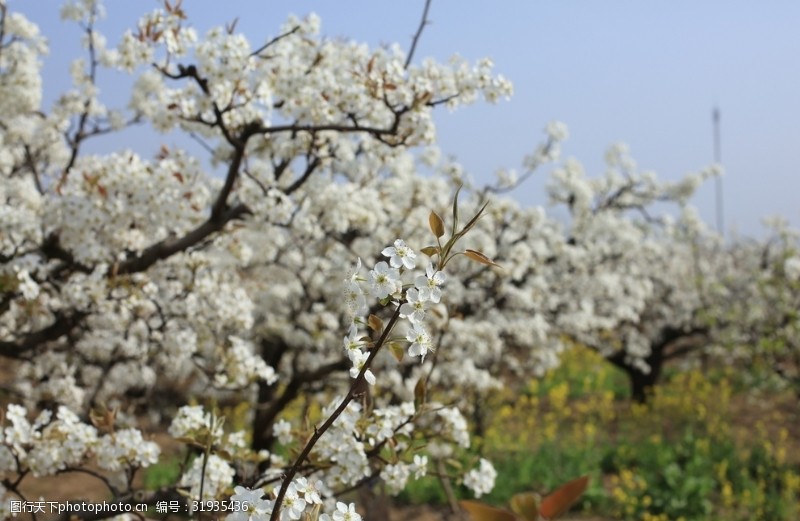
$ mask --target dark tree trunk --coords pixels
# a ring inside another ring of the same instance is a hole
[[[658,339],[652,342],[650,353],[644,360],[650,368],[650,373],[642,372],[639,368],[626,359],[626,353],[622,351],[617,352],[606,359],[624,371],[629,379],[631,394],[631,398],[638,403],[646,403],[661,375],[665,362],[671,359],[683,356],[702,347],[707,340],[707,328],[695,328],[688,330],[666,327],[661,332]]]
[[[638,403],[646,403],[661,374],[664,361],[664,344],[656,344],[651,347],[651,352],[649,356],[645,358],[645,362],[649,365],[650,371],[646,373],[626,359],[626,354],[623,352],[616,353],[607,359],[616,366],[623,370],[628,377],[629,381],[632,400]]]
[[[271,407],[274,403],[278,389],[278,384],[269,385],[261,380],[258,384],[258,394],[252,430],[252,438],[251,447],[254,451],[271,450],[274,442],[274,437],[272,433],[272,425],[277,414],[276,407]],[[261,339],[261,355],[266,363],[277,370],[282,358],[289,348],[284,342],[276,340]],[[288,398],[287,393],[283,395]]]
[[[277,382],[271,385],[260,381],[258,389],[258,399],[253,424],[253,435],[251,447],[254,451],[265,450],[272,450],[275,439],[272,430],[273,425],[278,417],[289,404],[293,400],[310,389],[319,388],[331,373],[346,370],[349,362],[345,357],[341,359],[318,367],[309,371],[297,371],[292,374],[288,382],[281,388]],[[282,359],[289,348],[282,340],[272,341],[262,340],[262,358],[271,366],[277,369]]]
[[[389,521],[391,519],[390,512],[391,499],[386,492],[383,486],[378,484],[372,485],[368,485],[361,486],[358,493],[360,506],[364,509],[365,514],[364,519],[379,520]]]
[[[635,368],[629,368],[626,372],[630,380],[631,398],[638,403],[646,403],[652,391],[658,380],[660,372],[660,367],[658,374],[651,365],[651,373],[644,373]]]

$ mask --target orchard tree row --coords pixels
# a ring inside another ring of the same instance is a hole
[[[409,481],[430,472],[447,476],[480,495],[492,489],[495,474],[490,462],[471,455],[468,418],[483,392],[502,386],[515,386],[556,366],[563,350],[586,345],[628,373],[634,399],[644,400],[666,361],[701,353],[728,361],[758,359],[800,390],[798,331],[800,260],[795,233],[778,225],[769,240],[725,242],[705,227],[686,203],[712,169],[671,184],[639,170],[622,145],[608,151],[606,173],[590,178],[577,161],[559,157],[566,126],[552,122],[518,172],[502,172],[495,185],[481,186],[437,149],[433,111],[508,98],[513,88],[486,60],[435,62],[396,45],[376,48],[321,36],[318,17],[293,18],[253,42],[228,23],[198,35],[179,1],[145,15],[113,45],[96,29],[104,7],[94,0],[69,1],[61,15],[82,27],[85,53],[71,64],[71,84],[50,107],[43,106],[41,66],[49,44],[37,27],[0,0],[0,355],[3,410],[0,440],[0,517],[9,515],[10,499],[31,500],[25,486],[43,476],[89,473],[101,495],[125,502],[238,498],[251,508],[236,519],[359,519],[341,495],[379,481],[395,494]],[[133,125],[198,140],[207,153],[198,157],[177,146],[90,154],[85,145],[98,136],[127,133]],[[165,449],[151,435],[165,431],[186,449],[178,481],[156,490],[142,490],[138,477]],[[519,203],[505,194],[545,165],[552,171],[547,192],[555,212]],[[130,73],[131,97],[122,107],[106,106],[97,84],[110,70]],[[236,409],[246,403],[240,425],[225,421],[220,411]]]

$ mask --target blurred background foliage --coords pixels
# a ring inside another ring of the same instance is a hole
[[[800,416],[793,392],[779,387],[768,377],[760,378],[757,371],[743,371],[734,367],[670,368],[645,405],[631,402],[626,375],[594,353],[580,347],[566,352],[561,366],[519,390],[504,389],[492,393],[472,423],[479,426],[472,449],[493,461],[499,474],[494,492],[481,499],[494,505],[505,505],[514,493],[531,490],[546,493],[578,475],[590,474],[592,483],[576,509],[613,519],[650,521],[685,520],[760,520],[793,521],[800,518]],[[447,499],[435,476],[410,483],[400,500],[412,503],[444,503]],[[456,490],[464,498],[467,490]]]

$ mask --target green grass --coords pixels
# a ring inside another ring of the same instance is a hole
[[[795,521],[800,518],[800,442],[792,439],[786,427],[798,418],[781,413],[775,402],[787,394],[769,395],[744,385],[744,377],[730,368],[710,368],[707,372],[668,370],[651,403],[645,408],[619,398],[628,394],[626,376],[585,351],[566,359],[566,363],[516,396],[506,392],[487,404],[489,429],[473,446],[494,463],[498,476],[493,493],[480,499],[492,505],[506,505],[513,494],[532,490],[543,494],[576,477],[589,474],[590,487],[576,508],[621,521],[750,521]],[[443,504],[446,499],[437,478],[410,482],[401,499],[411,503]],[[453,486],[459,498],[471,497],[468,490]],[[731,400],[736,393],[747,395]],[[581,427],[589,425],[588,435]],[[609,392],[617,399],[609,401]]]
[[[154,490],[173,485],[177,482],[180,477],[180,458],[174,458],[158,462],[144,470],[143,483],[145,487],[150,490]]]

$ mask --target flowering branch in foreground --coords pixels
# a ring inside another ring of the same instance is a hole
[[[273,504],[270,520],[275,521],[282,517],[282,507],[288,491],[293,485],[293,480],[319,441],[345,411],[364,384],[374,385],[375,378],[370,369],[373,361],[384,346],[401,318],[407,318],[413,327],[407,336],[410,345],[408,350],[409,356],[419,356],[424,361],[425,354],[432,349],[430,337],[421,322],[425,302],[434,299],[438,302],[441,297],[440,285],[445,281],[444,273],[430,264],[426,270],[426,275],[414,277],[414,287],[405,287],[401,281],[402,275],[416,267],[416,253],[399,238],[392,245],[383,249],[381,254],[389,258],[389,263],[380,260],[369,274],[369,292],[385,306],[391,303],[396,308],[384,327],[374,315],[370,315],[368,322],[375,330],[382,327],[379,338],[370,348],[366,359],[362,359],[360,347],[356,341],[358,337],[356,325],[359,321],[357,313],[365,310],[366,297],[359,284],[358,270],[362,264],[359,258],[356,269],[345,282],[345,295],[354,313],[350,328],[351,332],[345,339],[345,347],[354,367],[359,369],[347,393],[327,419],[313,433],[291,467],[286,472]],[[438,249],[433,253],[439,258],[442,267],[456,255],[466,253],[453,251],[456,243],[468,233],[486,208],[485,204],[462,229],[458,229],[458,191],[453,202],[453,235],[442,247],[440,239],[445,234],[443,221],[435,212],[431,212],[429,219],[430,228],[437,241]],[[495,264],[480,253],[480,257],[466,256],[482,264]]]

